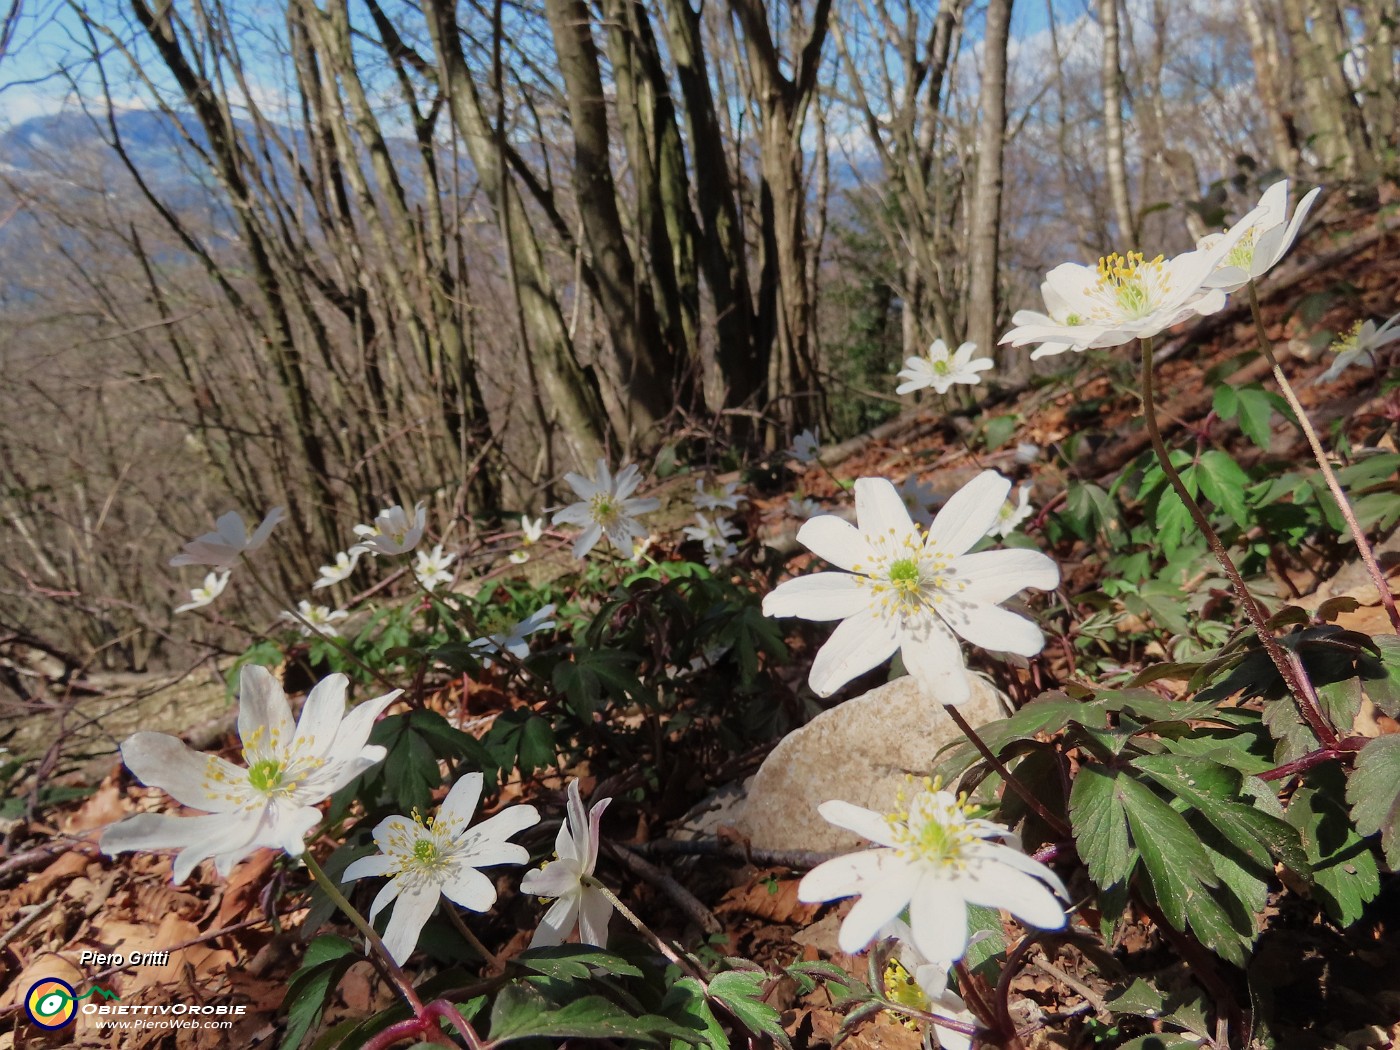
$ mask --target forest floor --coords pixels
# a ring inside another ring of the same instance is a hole
[[[248,1007],[230,1033],[83,1033],[81,1047],[277,1047],[286,1024],[282,1003],[304,947],[305,872],[285,869],[279,854],[262,850],[220,881],[206,867],[182,887],[171,886],[168,858],[136,853],[114,861],[96,852],[96,833],[113,820],[160,805],[161,793],[141,787],[119,766],[110,746],[125,730],[76,708],[56,689],[52,708],[24,715],[29,737],[54,743],[47,758],[9,799],[0,885],[0,1048],[71,1046],[72,1032],[46,1035],[24,1023],[22,993],[41,976],[101,984],[130,1004],[191,1000]],[[1001,418],[994,449],[975,432],[970,412],[948,414],[933,401],[823,455],[823,463],[754,498],[746,523],[750,533],[791,551],[794,571],[811,560],[792,544],[788,499],[799,494],[835,506],[849,499],[840,482],[863,476],[920,476],[944,492],[985,466],[1035,483],[1033,535],[1070,476],[1106,482],[1146,446],[1132,367],[1109,353],[1053,359],[1059,371],[982,407],[982,419]],[[1388,317],[1400,308],[1400,227],[1391,208],[1333,209],[1267,285],[1264,306],[1269,334],[1322,434],[1339,418],[1395,420],[1400,414],[1400,391],[1381,398],[1373,375],[1356,368],[1334,383],[1315,387],[1326,344],[1360,317]],[[1253,965],[1273,970],[1283,1048],[1400,1046],[1400,889],[1392,884],[1354,927],[1340,932],[1297,894],[1278,903]],[[696,864],[652,857],[716,919],[728,940],[721,953],[775,964],[826,958],[863,976],[866,962],[835,950],[835,928],[846,905],[803,906],[794,892],[800,871],[746,861],[737,847]],[[1194,434],[1248,462],[1260,452],[1211,411],[1216,378],[1269,383],[1247,309],[1233,307],[1161,343],[1158,373],[1169,444],[1188,446]],[[1031,1048],[1096,1046],[1090,1019],[1106,1019],[1103,961],[1066,947],[1033,958],[1011,986],[1021,1015],[1079,1018],[1040,1029],[1029,1041]],[[770,995],[797,1047],[827,1048],[843,1017],[822,988],[804,996],[786,979]],[[395,994],[370,963],[360,961],[347,972],[321,1027],[387,1007]],[[696,932],[667,896],[666,881],[617,870],[621,895],[673,937],[696,943]],[[1138,971],[1186,970],[1141,915],[1121,932],[1116,954]],[[888,1019],[868,1021],[844,1045],[853,1050],[919,1047],[917,1033]],[[1304,605],[1338,570],[1296,562],[1278,566],[1280,593]],[[79,964],[81,951],[107,952],[116,944],[125,952],[169,951],[168,965],[135,968]],[[1071,547],[1056,551],[1071,595],[1095,588],[1093,563]],[[506,784],[502,804],[557,794],[563,778]],[[237,749],[230,723],[212,706],[199,747]],[[1273,453],[1302,463],[1307,451],[1295,429],[1276,419]],[[528,938],[498,925],[481,933],[504,959],[523,949]],[[663,821],[639,813],[630,843],[634,848],[668,833]],[[487,689],[472,693],[475,715],[511,706],[511,696]],[[1379,630],[1385,621],[1376,607],[1350,612],[1354,626]],[[999,682],[1018,704],[1039,690],[1029,679]],[[435,701],[447,713],[456,705],[457,684],[442,682]],[[140,725],[177,731],[190,723],[169,724],[144,706]],[[1064,682],[1076,673],[1066,654],[1051,675]],[[1041,451],[1032,463],[1017,461],[1016,448],[1024,443]],[[175,723],[182,707],[167,695],[162,703]],[[1054,456],[1075,438],[1073,457]],[[696,783],[708,789],[714,780],[703,770]],[[761,753],[741,764],[751,773]]]

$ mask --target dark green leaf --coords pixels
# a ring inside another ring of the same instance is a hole
[[[1102,888],[1128,881],[1136,862],[1137,853],[1130,844],[1126,813],[1116,789],[1117,777],[1093,765],[1084,765],[1079,770],[1072,785],[1069,809],[1077,849],[1095,883]]]
[[[561,1004],[553,1003],[538,990],[525,984],[514,983],[504,986],[497,995],[491,1011],[490,1036],[492,1043],[498,1045],[512,1041],[534,1037],[620,1039],[649,1044],[657,1042],[659,1033],[672,1034],[673,1025],[658,1017],[633,1017],[608,1000],[598,995],[589,995]]]
[[[766,972],[730,970],[715,975],[709,982],[709,995],[737,1018],[743,1026],[755,1035],[766,1036],[786,1050],[791,1050],[787,1035],[781,1024],[779,1011],[763,1000],[764,985],[770,977]]]
[[[1381,843],[1387,865],[1393,870],[1400,867],[1400,735],[1384,735],[1370,740],[1359,753],[1346,793],[1356,830],[1362,835],[1381,834]]]
[[[694,1041],[710,1050],[730,1050],[731,1045],[727,1036],[711,1009],[706,997],[704,988],[695,977],[683,977],[670,987],[659,1008],[667,1017],[691,1031],[697,1037]]]
[[[1218,450],[1207,450],[1200,456],[1197,471],[1200,487],[1205,496],[1242,528],[1248,526],[1249,514],[1244,497],[1245,488],[1251,483],[1249,477],[1228,454]]]
[[[1365,904],[1376,896],[1380,888],[1379,870],[1373,849],[1354,829],[1344,804],[1345,779],[1337,767],[1330,765],[1308,772],[1306,783],[1294,792],[1287,811],[1287,818],[1299,830],[1302,843],[1312,868],[1313,893],[1341,926],[1349,926],[1362,916]]]

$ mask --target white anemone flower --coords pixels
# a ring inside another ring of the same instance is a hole
[[[420,541],[425,527],[426,511],[423,503],[419,502],[415,507],[412,518],[401,505],[394,505],[380,512],[373,524],[357,524],[353,530],[363,541],[350,548],[351,553],[369,553],[379,556],[391,556],[406,553],[414,549]]]
[[[108,856],[135,850],[180,849],[173,868],[173,882],[181,885],[200,861],[213,857],[218,874],[226,877],[234,865],[261,847],[280,849],[295,857],[303,854],[305,837],[321,818],[317,804],[386,757],[385,747],[366,744],[376,719],[399,695],[400,689],[360,704],[346,714],[347,677],[334,673],[313,687],[295,724],[283,688],[266,668],[247,664],[241,670],[238,727],[246,769],[215,755],[198,753],[174,736],[151,732],[136,732],[121,747],[124,763],[143,784],[163,789],[181,804],[206,813],[192,818],[142,812],[105,829],[98,846]]]
[[[510,805],[474,827],[468,827],[480,799],[484,777],[476,772],[463,776],[447,794],[435,817],[427,819],[392,814],[377,825],[372,835],[380,852],[353,862],[344,870],[345,883],[366,877],[388,876],[390,880],[376,895],[369,914],[371,923],[391,902],[394,908],[383,935],[384,946],[401,966],[414,951],[423,927],[437,906],[440,895],[471,911],[486,912],[498,898],[493,881],[478,869],[495,865],[529,863],[529,851],[505,840],[540,821],[538,811],[531,805]]]
[[[887,816],[843,801],[827,801],[817,808],[826,821],[873,841],[875,848],[834,858],[813,869],[799,882],[798,895],[803,902],[822,902],[855,895],[860,897],[841,925],[837,945],[849,955],[863,950],[886,923],[908,910],[913,945],[929,963],[950,963],[961,958],[968,946],[968,904],[1004,909],[1024,923],[1043,929],[1063,929],[1067,917],[1060,899],[1069,896],[1059,877],[1049,868],[1025,855],[1014,832],[974,815],[966,800],[940,789],[938,782],[925,781],[915,797],[899,799],[908,808]]]
[[[1034,509],[1030,503],[1030,498],[1032,487],[1030,483],[1024,483],[1019,487],[1016,502],[1008,497],[999,510],[996,519],[988,529],[986,536],[1006,538],[1033,514]]]
[[[1336,352],[1336,356],[1328,368],[1314,380],[1314,384],[1333,381],[1354,364],[1363,361],[1375,368],[1376,362],[1375,351],[1400,340],[1400,312],[1378,328],[1374,321],[1369,319],[1359,323],[1346,335],[1333,344],[1332,349]]]
[[[598,856],[600,821],[612,798],[603,798],[585,812],[578,780],[574,779],[568,786],[565,822],[561,825],[556,841],[556,859],[524,874],[520,886],[522,892],[553,899],[531,941],[530,948],[560,945],[577,927],[579,943],[607,948],[608,925],[614,906],[604,893],[591,884]]]
[[[1321,191],[1321,187],[1315,188],[1303,197],[1290,219],[1288,212],[1288,181],[1280,180],[1269,187],[1262,196],[1259,204],[1224,234],[1210,234],[1198,241],[1198,248],[1212,249],[1221,239],[1233,235],[1237,237],[1233,246],[1205,282],[1206,287],[1232,292],[1261,277],[1275,266],[1292,245],[1312,205]]]
[[[450,567],[457,557],[456,553],[445,553],[442,544],[438,544],[430,551],[418,551],[415,556],[414,574],[426,591],[433,592],[439,584],[449,583],[453,576]]]
[[[695,518],[697,524],[684,527],[683,532],[687,538],[700,542],[704,548],[708,552],[733,546],[731,540],[740,535],[740,531],[725,517],[720,515],[707,516],[697,511]]]
[[[1024,549],[1004,549],[967,553],[992,527],[1011,487],[1010,481],[993,471],[983,471],[950,498],[925,532],[914,524],[892,483],[882,478],[861,478],[855,484],[857,526],[831,514],[812,518],[799,529],[797,539],[819,556],[847,571],[817,573],[787,581],[763,598],[764,614],[842,621],[816,656],[808,682],[823,697],[900,651],[906,668],[925,691],[952,705],[966,702],[971,692],[956,635],[988,650],[1032,656],[1043,649],[1044,637],[1034,622],[1001,608],[999,604],[1025,588],[1052,589],[1059,583],[1059,569],[1045,553]]]
[[[319,635],[329,637],[340,637],[339,631],[335,624],[347,618],[350,613],[340,609],[333,610],[326,605],[314,605],[305,599],[298,603],[298,613],[284,611],[278,614],[279,619],[287,621],[296,626],[304,637]]]
[[[572,552],[574,558],[583,558],[605,534],[616,550],[624,556],[630,557],[636,541],[645,537],[646,532],[637,521],[637,516],[659,509],[660,500],[652,498],[640,499],[630,498],[642,480],[639,468],[634,464],[626,465],[613,477],[605,460],[599,458],[596,464],[594,479],[574,473],[567,473],[565,479],[581,500],[556,512],[552,520],[554,524],[570,524],[584,527],[576,540]]]
[[[333,564],[319,566],[319,577],[312,587],[313,590],[326,588],[346,580],[353,574],[362,552],[359,548],[353,548],[348,552],[337,552]]]
[[[925,356],[912,356],[906,359],[904,368],[896,377],[905,381],[896,388],[896,394],[904,394],[931,386],[937,394],[944,394],[955,384],[980,384],[981,380],[979,373],[994,367],[992,358],[976,358],[977,346],[972,342],[964,342],[954,351],[950,351],[942,339],[935,339]]]
[[[739,481],[732,481],[715,488],[706,489],[704,479],[697,478],[695,484],[696,494],[693,498],[694,507],[701,511],[713,511],[723,509],[737,511],[740,503],[747,502],[748,496],[738,492]]]
[[[530,554],[525,549],[519,549],[511,552],[508,556],[509,563],[516,565],[524,564],[530,560]]]
[[[221,573],[211,572],[206,575],[202,586],[191,589],[190,593],[191,601],[177,607],[173,611],[177,614],[208,606],[222,594],[231,576],[231,570]]]
[[[880,940],[893,939],[899,944],[897,956],[887,963],[884,978],[884,991],[887,998],[902,1005],[976,1026],[976,1017],[967,1009],[963,999],[948,985],[952,966],[947,962],[928,962],[914,944],[912,931],[906,922],[896,919],[884,925],[877,935]],[[972,1036],[935,1024],[940,1047],[944,1050],[971,1050]],[[984,931],[971,940],[969,945],[988,934]]]
[[[556,627],[556,622],[550,618],[556,612],[556,604],[549,603],[522,621],[514,625],[508,632],[495,634],[471,641],[468,645],[484,654],[506,651],[522,662],[529,654],[528,637],[534,633]],[[483,659],[484,667],[492,667],[492,661],[488,658]]]
[[[188,565],[204,565],[219,569],[231,569],[243,554],[257,549],[264,545],[273,527],[285,517],[284,507],[273,507],[250,536],[241,515],[234,511],[227,512],[216,521],[214,532],[204,534],[185,544],[183,551],[172,558],[169,563],[173,568]]]
[[[1149,259],[1139,252],[1102,257],[1094,267],[1066,262],[1049,271],[1041,289],[1047,312],[1020,310],[1012,318],[1016,327],[1001,337],[999,343],[1015,345],[1040,344],[1030,357],[1034,359],[1064,352],[1118,346],[1137,338],[1148,338],[1191,317],[1216,313],[1225,305],[1225,292],[1204,286],[1219,264],[1248,231],[1238,227],[1224,234],[1208,248],[1185,253],[1168,260],[1162,255]]]
[[[821,449],[818,429],[810,428],[804,430],[796,436],[791,447],[786,451],[786,455],[804,464],[812,462],[819,456]]]
[[[805,520],[822,513],[823,508],[821,504],[813,499],[804,497],[800,499],[796,498],[789,498],[786,508],[788,514]]]
[[[544,521],[543,516],[532,520],[528,515],[521,515],[522,543],[527,546],[531,545],[540,541],[543,535]]]

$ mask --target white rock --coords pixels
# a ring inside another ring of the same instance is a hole
[[[862,839],[823,820],[816,807],[829,799],[839,799],[880,812],[891,811],[907,775],[924,776],[932,769],[938,750],[963,735],[936,697],[921,692],[912,678],[907,675],[829,709],[782,740],[757,772],[735,827],[758,849],[842,852],[867,844]],[[972,696],[958,711],[974,728],[1006,716],[1010,702],[981,677],[971,674]]]

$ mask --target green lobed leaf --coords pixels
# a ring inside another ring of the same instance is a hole
[[[1372,636],[1372,642],[1380,654],[1376,661],[1363,668],[1363,685],[1366,694],[1379,709],[1393,718],[1400,714],[1400,638],[1394,634]]]
[[[1250,479],[1244,471],[1227,453],[1213,449],[1201,454],[1197,466],[1197,476],[1202,493],[1215,505],[1222,510],[1241,528],[1248,527],[1250,515],[1244,497],[1245,489],[1250,485]]]
[[[1372,738],[1358,754],[1354,770],[1347,788],[1346,796],[1357,832],[1367,836],[1379,832],[1386,863],[1393,870],[1400,866],[1400,735],[1391,734]]]
[[[1271,418],[1276,409],[1273,395],[1259,387],[1251,385],[1237,390],[1238,410],[1238,421],[1241,429],[1258,448],[1268,451],[1271,443]]]
[[[1128,882],[1139,855],[1130,842],[1125,808],[1117,790],[1117,776],[1093,765],[1085,765],[1080,768],[1074,779],[1070,797],[1069,810],[1077,850],[1084,861],[1094,882],[1102,888]]]
[[[1294,827],[1281,818],[1262,812],[1253,805],[1241,801],[1243,778],[1239,771],[1206,758],[1168,754],[1138,757],[1132,764],[1204,817],[1223,837],[1266,874],[1272,873],[1275,857],[1295,871],[1306,872],[1309,864]]]
[[[308,947],[301,966],[292,976],[282,1006],[287,1012],[287,1026],[281,1045],[281,1050],[292,1050],[300,1045],[306,1036],[318,1022],[342,976],[360,956],[351,942],[337,935],[325,935],[315,938]]]
[[[1345,778],[1337,766],[1327,765],[1308,772],[1305,784],[1294,792],[1287,809],[1287,819],[1297,828],[1312,869],[1313,894],[1340,925],[1349,926],[1361,917],[1365,905],[1380,892],[1379,868],[1373,848],[1353,827],[1344,802]]]
[[[583,980],[589,978],[595,968],[619,976],[642,977],[642,970],[619,956],[589,945],[577,944],[562,944],[557,946],[530,949],[511,960],[516,964],[535,973],[563,980]]]
[[[785,1050],[791,1050],[787,1035],[781,1024],[779,1011],[764,1000],[764,986],[770,976],[762,970],[754,971],[729,970],[716,974],[709,982],[709,997],[722,1005],[747,1029],[755,1035],[766,1036]]]
[[[493,1003],[490,1021],[490,1037],[493,1044],[498,1045],[521,1039],[541,1037],[564,1038],[619,1039],[649,1044],[657,1043],[659,1034],[674,1035],[674,1025],[662,1018],[648,1016],[634,1017],[612,1002],[598,995],[587,995],[562,1004],[555,1003],[536,989],[524,983],[512,983],[502,988]]]
[[[726,1034],[716,1018],[707,1000],[704,987],[695,977],[682,977],[668,990],[659,1008],[668,1018],[689,1030],[695,1038],[682,1041],[679,1046],[691,1041],[710,1050],[730,1050],[731,1045]],[[673,1039],[672,1050],[678,1046],[678,1041]]]

